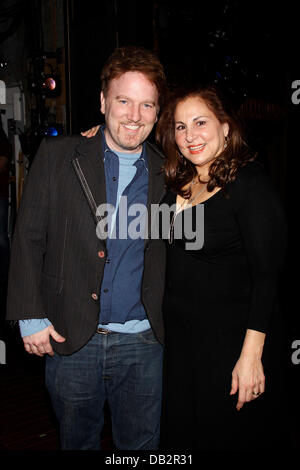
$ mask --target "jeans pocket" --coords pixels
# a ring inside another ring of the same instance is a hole
[[[146,344],[159,344],[159,343],[154,334],[152,329],[151,328],[149,329],[144,331],[140,333],[139,334],[139,338]]]

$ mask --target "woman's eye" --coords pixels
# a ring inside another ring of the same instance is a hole
[[[176,131],[180,131],[184,129],[185,127],[183,125],[179,125],[177,126],[176,127]]]
[[[154,106],[152,105],[147,103],[143,105],[146,107],[144,108],[150,109]]]
[[[197,124],[199,126],[205,125],[206,123],[206,121],[198,121]]]

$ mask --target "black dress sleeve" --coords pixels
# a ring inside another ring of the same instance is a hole
[[[279,277],[285,260],[287,239],[287,225],[283,205],[270,179],[259,164],[252,163],[242,169],[236,181],[234,199],[236,203],[235,213],[240,230],[244,248],[248,263],[251,282],[251,297],[247,328],[266,333],[278,298]]]

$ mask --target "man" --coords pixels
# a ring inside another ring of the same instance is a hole
[[[146,206],[149,215],[151,204],[158,204],[164,193],[164,180],[161,170],[163,159],[154,146],[145,142],[157,119],[159,108],[159,97],[163,95],[165,80],[163,69],[159,61],[151,52],[135,47],[123,47],[114,51],[102,71],[101,111],[105,116],[105,124],[93,138],[87,139],[81,136],[47,139],[42,143],[27,178],[15,229],[9,282],[7,319],[19,320],[26,352],[40,356],[46,355],[46,382],[60,426],[61,444],[63,449],[100,449],[100,434],[103,424],[103,406],[106,399],[110,407],[114,442],[118,449],[154,449],[158,448],[161,399],[161,386],[163,329],[161,311],[164,271],[164,242],[144,237],[118,237],[120,221],[127,229],[133,218],[121,211],[121,202],[127,201],[129,209],[136,204]],[[105,203],[118,209],[112,218],[114,222],[105,233],[99,229],[104,217],[99,215]]]

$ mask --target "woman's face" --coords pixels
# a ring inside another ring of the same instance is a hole
[[[197,167],[197,171],[202,172],[204,167],[208,167],[215,158],[224,150],[225,138],[228,135],[229,127],[227,123],[220,123],[213,112],[209,109],[205,103],[200,97],[192,96],[178,103],[175,110],[175,141],[182,155],[193,163]]]

